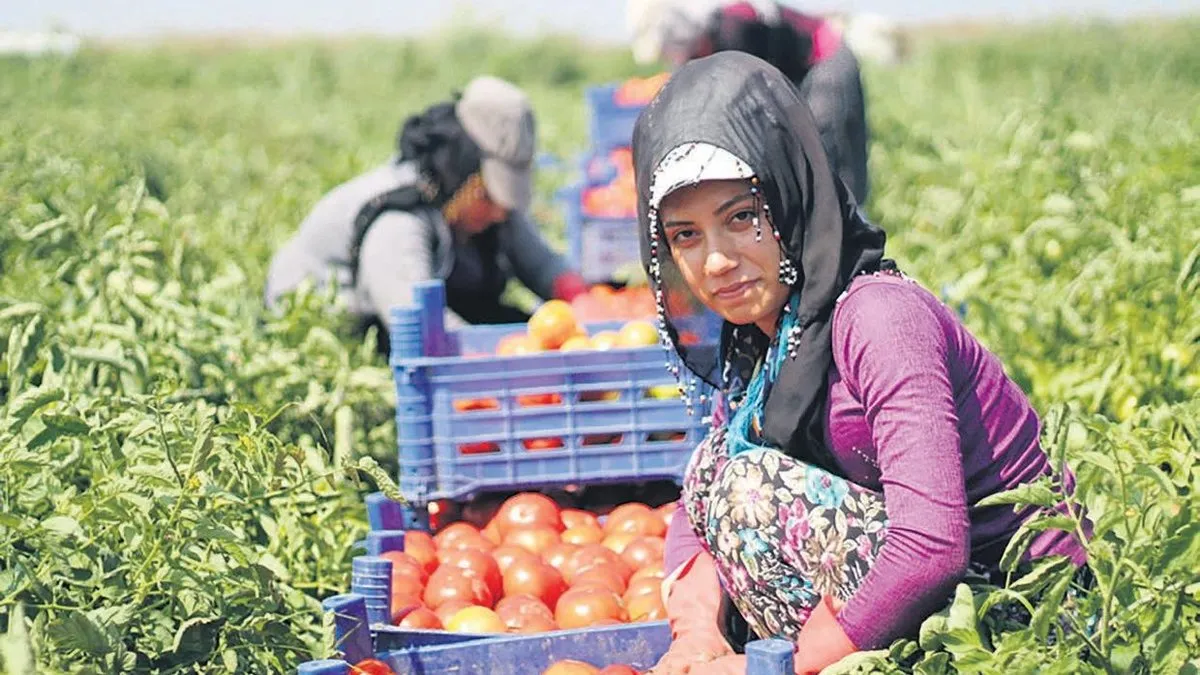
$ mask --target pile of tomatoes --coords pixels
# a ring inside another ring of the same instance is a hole
[[[652,322],[634,317],[645,311],[653,312],[653,302],[647,289],[616,290],[606,286],[596,286],[587,294],[577,297],[574,305],[558,300],[547,301],[533,314],[524,332],[508,335],[501,339],[496,348],[496,355],[509,356],[555,351],[603,350],[657,345],[658,333]],[[514,401],[518,407],[556,406],[564,404],[560,392],[518,394]],[[458,398],[453,401],[455,412],[494,411],[501,409],[500,400],[490,398]],[[564,448],[562,437],[525,438],[521,442],[525,450],[535,452]],[[457,450],[464,455],[498,453],[502,449],[496,442],[461,443]],[[623,317],[630,317],[618,330],[604,330],[590,336],[583,327],[584,322],[619,320]],[[620,393],[615,391],[596,390],[579,393],[580,403],[618,400]],[[621,442],[620,435],[607,434],[587,436],[580,440],[582,445],[607,445]],[[652,398],[677,398],[679,394],[676,386],[651,387],[645,394]],[[671,434],[672,439],[681,434]]]
[[[589,511],[564,508],[545,494],[526,492],[509,497],[482,529],[462,521],[449,524],[433,535],[417,531],[405,533],[405,551],[382,554],[392,561],[392,623],[401,627],[471,633],[530,633],[664,619],[666,615],[660,590],[663,573],[664,535],[674,511],[674,503],[656,509],[634,501],[614,507],[604,521]]]

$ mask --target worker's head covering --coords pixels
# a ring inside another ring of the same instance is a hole
[[[631,34],[633,55],[636,61],[643,64],[651,63],[672,54],[679,54],[690,57],[697,42],[708,29],[715,13],[730,5],[739,4],[746,5],[753,10],[759,21],[768,24],[774,24],[780,21],[780,9],[774,0],[627,0],[627,28]]]
[[[535,120],[529,100],[521,90],[509,82],[490,76],[479,76],[469,83],[456,103],[455,112],[463,127],[479,147],[481,154],[481,168],[484,184],[491,199],[505,208],[521,211],[527,209],[532,199],[532,169],[536,143]]]

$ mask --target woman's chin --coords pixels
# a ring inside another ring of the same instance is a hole
[[[736,307],[734,308],[713,308],[713,310],[727,322],[738,326],[753,324],[759,320],[761,312],[748,311],[745,307]]]

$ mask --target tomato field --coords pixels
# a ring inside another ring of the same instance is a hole
[[[627,50],[590,48],[560,39],[519,40],[466,28],[424,40],[94,47],[71,58],[0,59],[0,549],[0,673],[282,673],[329,651],[319,600],[349,588],[351,545],[367,530],[362,496],[394,485],[396,450],[392,377],[371,339],[351,339],[321,293],[302,292],[276,316],[261,309],[268,259],[326,190],[387,158],[401,118],[486,70],[527,89],[537,109],[540,149],[570,160],[584,149],[584,86],[654,73],[634,67]],[[1083,508],[1096,526],[1088,549],[1096,587],[1076,593],[1068,570],[1054,562],[1012,575],[1005,588],[961,585],[948,609],[924,622],[919,638],[845,659],[836,672],[1200,672],[1200,44],[1196,20],[1153,24],[1064,26],[923,39],[910,63],[866,70],[873,192],[868,211],[889,233],[889,254],[913,277],[965,310],[967,324],[997,353],[1043,415],[1045,450],[1079,478],[1068,514],[1045,517],[1016,538],[1009,560],[1037,528],[1078,529]],[[551,193],[572,177],[552,166],[540,172],[535,214],[559,246],[563,220]],[[1034,485],[998,501],[1045,504],[1054,497],[1048,485]]]

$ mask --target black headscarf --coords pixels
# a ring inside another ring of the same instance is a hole
[[[652,216],[649,200],[654,171],[669,151],[686,143],[703,142],[722,148],[746,162],[755,173],[785,253],[799,271],[797,320],[799,333],[794,357],[786,358],[764,403],[763,439],[796,458],[841,474],[824,443],[823,420],[828,371],[832,361],[831,318],[836,300],[857,274],[896,266],[883,258],[885,232],[863,218],[849,190],[836,176],[826,156],[815,121],[792,83],[777,69],[753,55],[730,51],[691,61],[676,71],[636,121],[633,142],[642,261],[661,301],[664,338],[692,372],[717,387],[724,385],[718,367],[722,361],[711,348],[682,346],[677,325],[694,303],[677,302],[678,295],[691,296],[672,260],[656,214]],[[730,351],[745,341],[731,339],[735,327],[725,323],[719,347],[726,361]],[[651,223],[657,231],[657,257],[652,251]],[[659,274],[654,275],[654,258],[658,258]]]
[[[356,283],[362,244],[370,227],[384,211],[412,211],[423,208],[440,209],[462,186],[470,176],[481,171],[482,152],[466,131],[455,114],[456,95],[453,100],[434,104],[422,112],[406,119],[397,135],[398,162],[415,161],[418,168],[418,180],[416,184],[402,186],[379,194],[366,203],[356,216],[350,255],[352,283]]]

